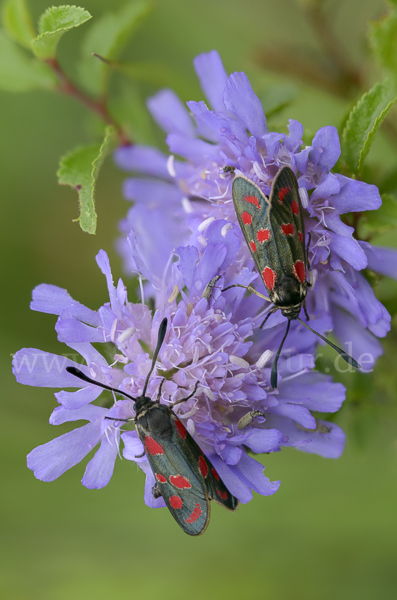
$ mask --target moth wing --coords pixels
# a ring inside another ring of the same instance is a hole
[[[268,267],[279,274],[281,267],[280,259],[277,250],[277,246],[274,242],[275,238],[275,233],[273,230],[273,225],[270,219],[270,211],[271,207],[269,198],[266,197],[259,187],[247,178],[239,175],[234,178],[232,191],[234,205],[238,220],[253,259],[260,274],[263,279],[263,271]]]
[[[194,536],[202,534],[208,525],[210,517],[210,504],[204,481],[198,469],[191,465],[189,459],[190,454],[186,450],[183,440],[175,424],[175,420],[170,416],[172,427],[172,436],[168,438],[157,438],[154,444],[147,438],[153,439],[149,432],[136,422],[136,429],[141,440],[144,445],[147,458],[154,475],[158,488],[170,512],[176,521],[187,534]]]
[[[197,467],[204,481],[206,491],[210,499],[231,511],[236,510],[239,505],[239,501],[229,491],[209,459],[205,456],[203,452],[196,442],[184,427],[182,423],[176,417],[178,424],[178,429],[183,428],[186,433],[185,437],[185,441],[190,451],[192,461]]]
[[[273,231],[276,233],[277,252],[281,259],[281,268],[284,274],[289,276],[293,274],[292,269],[296,261],[302,261],[306,265],[305,237],[303,213],[298,184],[295,174],[289,167],[283,167],[274,178],[270,195],[270,206],[269,217]]]

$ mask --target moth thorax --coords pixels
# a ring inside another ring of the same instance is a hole
[[[152,400],[150,406],[139,411],[136,416],[136,421],[141,428],[145,430],[147,434],[155,436],[163,439],[172,438],[173,432],[171,412],[169,408],[163,405],[155,404]]]
[[[136,418],[137,418],[148,410],[152,405],[153,407],[154,403],[152,399],[148,397],[143,396],[139,396],[135,401],[134,410],[135,408]]]
[[[280,308],[283,315],[291,319],[298,318],[301,306],[306,297],[307,291],[307,286],[306,282],[299,282],[295,277],[289,276],[284,276],[279,279],[274,288],[269,296],[271,300],[276,306]]]

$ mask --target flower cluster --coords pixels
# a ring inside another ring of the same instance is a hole
[[[168,258],[179,243],[195,245],[200,254],[211,240],[211,234],[217,225],[224,235],[233,233],[241,243],[234,258],[225,269],[225,285],[250,282],[259,291],[264,291],[238,224],[231,196],[232,178],[222,171],[225,166],[232,166],[255,183],[268,195],[274,175],[285,165],[291,166],[297,177],[305,215],[305,230],[310,233],[309,261],[312,269],[314,284],[307,297],[307,304],[313,327],[321,333],[332,330],[348,353],[354,356],[366,371],[370,371],[383,349],[377,337],[384,337],[390,328],[390,315],[377,299],[362,272],[367,267],[394,276],[397,272],[397,254],[389,249],[373,248],[369,243],[356,241],[354,229],[343,222],[341,214],[379,209],[381,203],[378,188],[330,171],[341,154],[337,131],[333,126],[324,127],[316,133],[310,146],[302,147],[303,126],[291,118],[287,134],[268,131],[262,106],[244,73],[234,73],[228,77],[216,51],[196,57],[195,68],[205,95],[212,110],[203,102],[187,102],[190,113],[171,90],[162,91],[148,101],[148,107],[155,120],[167,133],[167,143],[172,154],[168,156],[152,148],[138,146],[119,148],[116,154],[116,162],[121,168],[139,173],[147,177],[126,179],[124,190],[126,198],[135,202],[121,226],[121,231],[133,237],[135,244],[128,244],[125,234],[119,241],[119,248],[124,259],[126,272],[142,270],[155,289],[165,276]],[[268,321],[268,327],[273,328],[285,319],[275,314]],[[296,322],[292,325],[301,331],[303,327]]]
[[[226,74],[216,51],[197,57],[195,67],[212,111],[202,102],[188,102],[194,120],[172,91],[164,90],[149,101],[149,110],[166,131],[171,157],[149,147],[121,147],[116,154],[118,165],[146,176],[126,180],[125,195],[135,202],[121,226],[123,235],[118,244],[127,270],[139,273],[148,281],[142,289],[154,301],[154,316],[146,305],[130,303],[122,280],[115,287],[106,253],[101,250],[96,261],[106,278],[110,301],[94,312],[71,298],[67,291],[47,284],[35,288],[31,309],[58,315],[56,327],[58,338],[75,352],[75,360],[31,349],[20,350],[13,359],[16,380],[27,385],[80,389],[55,393],[58,404],[49,421],[54,424],[85,419],[88,423],[30,452],[27,464],[39,479],[50,482],[85,458],[98,445],[98,449],[87,465],[82,482],[87,488],[101,488],[109,482],[122,440],[124,457],[137,463],[146,474],[145,501],[149,506],[165,506],[162,498],[153,497],[154,478],[136,432],[121,429],[113,419],[129,419],[134,416],[134,401],[126,399],[104,404],[105,391],[92,384],[84,384],[65,369],[76,365],[91,378],[136,397],[142,393],[162,318],[167,317],[169,326],[146,394],[155,399],[164,376],[160,402],[171,403],[186,396],[199,381],[197,393],[189,400],[176,406],[178,416],[217,469],[230,492],[244,504],[252,498],[252,490],[264,495],[273,494],[280,486],[263,475],[263,465],[248,454],[275,452],[288,445],[336,459],[344,448],[344,434],[336,424],[314,418],[311,411],[327,413],[338,411],[345,397],[344,387],[322,373],[312,371],[317,338],[294,321],[278,365],[280,378],[277,391],[270,388],[270,366],[283,334],[285,317],[276,312],[261,331],[257,327],[270,307],[238,287],[221,294],[223,287],[236,283],[260,288],[261,284],[237,222],[231,196],[231,179],[222,168],[231,165],[268,192],[273,178],[281,166],[289,165],[297,175],[305,213],[305,229],[311,233],[310,260],[315,280],[306,304],[315,329],[322,333],[333,329],[339,339],[352,345],[348,350],[369,370],[382,349],[377,339],[389,329],[390,318],[360,271],[369,266],[382,272],[383,250],[355,240],[351,229],[339,217],[346,212],[379,208],[380,200],[377,188],[330,172],[340,154],[339,143],[334,127],[325,127],[316,134],[310,147],[302,149],[302,126],[291,119],[288,135],[268,132],[261,105],[244,73]],[[241,430],[238,421],[253,409],[264,415]],[[391,255],[389,273],[395,268],[396,257]]]
[[[148,389],[149,396],[156,397],[161,379],[166,375],[161,401],[169,403],[179,399],[199,381],[199,388],[194,398],[178,406],[178,416],[216,467],[230,491],[242,502],[249,502],[253,490],[264,495],[275,493],[279,482],[271,482],[262,474],[263,466],[247,454],[247,448],[256,453],[276,451],[283,446],[295,446],[330,457],[338,457],[343,450],[344,434],[337,425],[315,420],[309,410],[328,412],[337,411],[344,398],[344,387],[331,382],[330,377],[307,370],[313,366],[313,357],[304,353],[305,342],[298,344],[298,351],[280,370],[287,375],[276,392],[268,393],[269,368],[262,368],[266,356],[254,361],[259,352],[248,340],[252,334],[253,320],[249,318],[230,320],[238,308],[238,300],[227,301],[222,294],[216,299],[203,295],[205,284],[217,270],[219,261],[227,257],[227,246],[221,243],[206,248],[200,260],[194,246],[180,248],[180,260],[173,265],[170,286],[185,289],[180,300],[174,295],[153,317],[146,305],[129,303],[122,280],[114,287],[106,252],[100,251],[96,261],[107,279],[110,301],[94,312],[74,300],[65,290],[49,285],[40,285],[33,292],[32,309],[59,315],[56,327],[58,338],[76,353],[76,360],[31,349],[20,350],[14,357],[14,372],[19,383],[37,386],[62,387],[80,387],[80,381],[66,371],[66,366],[77,366],[80,354],[87,366],[80,367],[87,375],[136,397],[140,395],[151,363],[150,355],[143,348],[154,350],[160,320],[167,315],[170,324],[157,364],[157,376],[152,377]],[[89,423],[33,450],[28,457],[28,465],[39,479],[50,482],[79,462],[99,443],[99,448],[88,464],[82,482],[88,488],[101,488],[109,482],[119,448],[120,436],[124,444],[124,457],[137,462],[147,475],[145,501],[149,506],[162,506],[163,500],[154,498],[151,492],[154,480],[136,432],[124,432],[106,417],[129,418],[134,417],[134,403],[130,400],[117,401],[109,409],[92,403],[104,392],[95,385],[86,385],[77,391],[61,391],[54,394],[59,404],[49,420],[53,424],[85,419]],[[242,431],[237,428],[238,420],[254,407],[266,413],[266,423]],[[275,349],[274,336],[267,337],[265,354],[269,358]],[[102,353],[93,347],[93,343],[104,345]],[[111,357],[111,365],[104,359],[105,354]]]

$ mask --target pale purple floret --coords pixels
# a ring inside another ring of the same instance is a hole
[[[61,390],[55,394],[59,404],[50,419],[52,425],[81,420],[89,423],[34,449],[28,456],[28,465],[39,479],[51,481],[85,458],[93,449],[97,450],[87,465],[82,482],[87,488],[101,488],[109,482],[122,438],[124,457],[137,463],[146,474],[145,501],[149,506],[163,506],[163,499],[154,499],[152,492],[154,481],[146,456],[140,457],[143,447],[135,431],[122,432],[118,422],[104,417],[128,419],[134,417],[134,402],[127,399],[118,400],[109,408],[91,404],[104,392],[96,386],[82,383],[66,371],[66,366],[77,366],[89,376],[135,397],[140,394],[151,363],[149,355],[142,350],[141,341],[153,352],[161,319],[167,315],[169,325],[147,393],[152,399],[157,396],[162,372],[173,371],[173,376],[163,384],[162,402],[178,400],[199,381],[199,386],[194,398],[177,406],[177,414],[215,466],[232,494],[244,503],[252,499],[252,490],[264,495],[274,494],[280,482],[271,482],[263,474],[263,465],[247,454],[247,448],[255,453],[272,452],[289,445],[328,456],[338,456],[343,448],[343,433],[334,438],[319,428],[310,411],[336,412],[344,399],[344,387],[333,383],[328,376],[308,371],[313,365],[313,357],[306,352],[307,341],[302,337],[302,353],[296,339],[296,352],[279,363],[283,377],[278,392],[269,391],[269,366],[260,355],[260,350],[251,342],[253,319],[244,317],[238,321],[230,318],[251,298],[230,299],[214,288],[210,297],[201,297],[208,280],[214,276],[234,247],[233,240],[214,244],[215,251],[209,247],[199,260],[196,246],[181,247],[177,252],[180,259],[171,265],[168,289],[182,289],[181,296],[172,298],[152,317],[146,305],[129,303],[122,281],[114,285],[106,252],[100,251],[96,261],[107,279],[110,302],[93,312],[74,300],[66,291],[51,285],[41,285],[33,291],[32,309],[59,315],[56,327],[58,338],[69,346],[73,352],[58,356],[32,349],[21,350],[13,357],[14,372],[19,383],[36,386],[78,388],[77,392]],[[242,431],[237,428],[238,419],[254,408],[265,412],[264,421]],[[278,341],[264,332],[266,350],[275,351]],[[110,366],[93,344],[105,344],[103,353],[113,358]]]
[[[308,291],[307,304],[313,327],[321,333],[333,330],[345,349],[361,363],[364,371],[370,371],[383,348],[377,338],[385,336],[390,327],[390,315],[375,297],[373,291],[361,273],[367,266],[393,277],[397,277],[397,253],[390,249],[377,249],[354,238],[354,230],[340,219],[345,213],[375,210],[381,206],[380,194],[375,186],[330,172],[341,154],[337,130],[331,126],[324,127],[316,133],[310,146],[302,147],[303,126],[291,119],[288,125],[288,134],[268,131],[261,104],[244,73],[227,75],[217,52],[213,51],[197,57],[193,63],[209,105],[202,101],[186,103],[191,115],[170,89],[160,92],[149,100],[148,107],[154,118],[166,132],[170,153],[181,158],[158,153],[153,160],[147,148],[118,148],[115,159],[119,166],[144,176],[126,179],[124,190],[126,198],[135,202],[121,226],[123,233],[133,231],[135,242],[131,253],[125,236],[120,239],[119,248],[124,258],[127,271],[134,270],[137,249],[151,239],[150,267],[154,286],[164,276],[168,263],[165,258],[181,243],[195,245],[201,255],[216,224],[222,223],[222,233],[233,232],[237,246],[233,261],[223,267],[225,284],[246,283],[253,271],[252,284],[261,294],[265,291],[242,236],[233,207],[231,192],[232,178],[221,169],[230,164],[258,185],[268,195],[273,177],[283,165],[291,166],[297,176],[305,212],[306,232],[311,234],[309,257],[316,285]],[[160,203],[153,194],[153,184],[165,186]],[[274,328],[286,320],[274,315],[268,321],[269,327]],[[152,225],[155,214],[165,215],[158,228]],[[384,265],[378,256],[384,256],[388,261]],[[302,327],[296,322],[291,325],[301,331]],[[254,304],[258,311],[263,302]],[[159,204],[152,211],[153,200]],[[286,352],[291,344],[287,339]],[[311,348],[319,341],[313,340]]]
[[[146,475],[145,502],[151,507],[164,506],[164,499],[153,497],[154,478],[136,431],[126,431],[124,425],[111,419],[133,419],[134,401],[122,397],[103,403],[110,394],[91,384],[84,384],[66,371],[66,366],[77,366],[90,377],[136,397],[141,395],[156,343],[160,322],[167,316],[169,327],[146,393],[155,400],[165,372],[168,376],[162,388],[161,402],[170,403],[186,396],[199,381],[196,395],[174,410],[214,465],[232,494],[244,503],[251,501],[253,491],[263,495],[273,494],[280,486],[263,475],[263,465],[248,454],[275,452],[286,445],[334,459],[341,455],[346,437],[338,425],[317,418],[317,413],[335,413],[345,400],[345,389],[329,376],[313,371],[317,338],[297,322],[293,323],[278,364],[279,380],[277,391],[270,387],[270,369],[285,328],[285,319],[279,311],[270,317],[262,331],[259,327],[270,304],[238,287],[222,293],[221,289],[236,282],[265,292],[236,219],[231,194],[232,178],[221,169],[229,164],[254,181],[268,194],[277,169],[288,164],[297,175],[305,213],[306,231],[311,233],[309,256],[315,283],[308,293],[307,305],[313,328],[323,334],[332,329],[347,350],[369,371],[382,351],[378,338],[387,334],[391,319],[361,272],[367,267],[395,278],[397,274],[397,253],[357,241],[341,217],[344,213],[378,209],[380,200],[377,188],[330,172],[339,157],[340,147],[335,127],[324,127],[317,132],[308,148],[302,146],[303,127],[290,119],[287,134],[269,131],[260,103],[244,73],[226,74],[218,53],[212,52],[195,58],[195,67],[210,108],[203,102],[188,102],[188,110],[171,90],[164,90],[149,100],[148,106],[155,119],[166,132],[168,147],[178,160],[150,147],[119,147],[115,157],[119,166],[143,176],[125,181],[124,195],[134,203],[121,227],[123,235],[118,244],[128,272],[137,273],[148,281],[141,288],[154,302],[154,316],[145,303],[129,303],[123,281],[114,284],[107,254],[101,250],[96,261],[106,279],[110,301],[94,312],[74,300],[64,289],[49,285],[38,286],[33,293],[32,309],[57,315],[57,338],[72,350],[60,357],[34,349],[23,349],[14,356],[13,366],[17,381],[28,385],[61,388],[55,395],[59,405],[49,420],[53,424],[82,420],[88,423],[30,452],[27,464],[39,479],[51,482],[95,450],[81,482],[88,488],[101,488],[109,482],[122,440],[124,458],[136,462]],[[237,426],[240,419],[254,409],[264,415],[241,430]],[[213,289],[205,288],[216,277]]]

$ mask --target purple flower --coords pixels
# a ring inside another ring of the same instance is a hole
[[[324,127],[316,133],[310,146],[302,147],[303,126],[292,118],[288,125],[288,134],[268,131],[261,104],[244,73],[227,74],[216,51],[196,57],[194,63],[208,106],[203,101],[187,103],[189,112],[171,90],[163,90],[148,101],[148,108],[157,122],[165,130],[171,157],[147,147],[119,148],[116,153],[116,163],[122,168],[141,173],[144,177],[127,179],[124,188],[126,198],[135,202],[120,227],[124,234],[118,243],[128,272],[140,269],[153,286],[148,292],[158,298],[159,282],[167,276],[170,258],[177,247],[188,244],[196,247],[200,257],[214,235],[233,236],[233,254],[222,266],[225,285],[250,282],[259,292],[263,289],[236,218],[231,195],[231,178],[223,172],[223,167],[230,165],[256,183],[268,195],[275,174],[282,166],[289,165],[297,176],[305,213],[305,228],[311,237],[309,255],[314,283],[307,296],[307,305],[313,328],[322,333],[333,330],[348,352],[361,363],[364,371],[370,371],[383,349],[377,338],[385,336],[390,327],[390,315],[378,300],[361,272],[368,266],[388,275],[396,276],[396,269],[384,266],[371,245],[355,240],[353,228],[345,224],[341,217],[346,213],[373,210],[380,208],[381,202],[377,187],[330,172],[341,153],[337,130],[333,126]],[[279,326],[285,319],[274,314],[268,321],[268,327],[274,330],[273,336],[280,337]],[[252,299],[250,316],[254,316],[263,304]],[[265,336],[255,331],[255,342],[264,347]],[[392,250],[387,250],[389,259],[394,265],[397,254]],[[245,291],[231,291],[226,295],[241,298]],[[291,329],[301,333],[300,325],[293,321]],[[309,353],[318,341],[314,339],[307,346]]]
[[[126,288],[121,280],[114,286],[107,254],[101,250],[96,261],[107,280],[110,301],[94,312],[76,301],[63,289],[49,285],[40,285],[33,292],[32,309],[58,315],[56,329],[59,341],[66,343],[73,352],[60,356],[33,349],[24,349],[16,353],[13,362],[13,371],[18,381],[27,385],[78,389],[74,391],[61,390],[55,393],[58,404],[49,421],[55,425],[80,420],[89,422],[33,450],[28,456],[28,466],[40,480],[53,481],[95,449],[95,453],[88,464],[82,482],[87,488],[101,488],[109,482],[122,440],[124,457],[137,463],[146,474],[145,501],[149,506],[164,506],[163,498],[155,499],[152,493],[154,479],[136,431],[122,431],[112,419],[129,419],[134,417],[134,402],[128,399],[105,401],[103,394],[110,395],[97,386],[84,383],[66,371],[66,366],[77,366],[90,377],[136,397],[140,395],[151,364],[150,354],[155,348],[160,321],[166,315],[169,324],[155,370],[149,382],[147,394],[155,399],[161,382],[166,376],[160,401],[167,403],[180,399],[200,381],[195,397],[177,406],[177,414],[215,466],[232,494],[245,504],[252,499],[252,490],[264,495],[273,494],[280,486],[263,475],[263,465],[247,454],[247,450],[257,453],[278,451],[282,446],[293,446],[308,452],[316,452],[329,457],[338,457],[343,450],[344,434],[337,425],[316,420],[310,411],[336,412],[346,396],[343,386],[332,382],[330,377],[309,370],[314,364],[305,335],[292,336],[288,351],[280,362],[281,381],[278,391],[269,391],[269,362],[279,342],[272,328],[264,331],[259,344],[252,344],[253,319],[237,313],[246,314],[252,298],[221,294],[217,288],[202,297],[207,281],[223,270],[227,261],[239,248],[232,230],[223,237],[215,222],[207,235],[210,240],[201,256],[194,245],[177,248],[178,261],[171,264],[167,289],[158,294],[167,299],[153,316],[145,305],[128,302]],[[266,418],[242,431],[236,426],[241,417],[252,409],[262,410]]]

